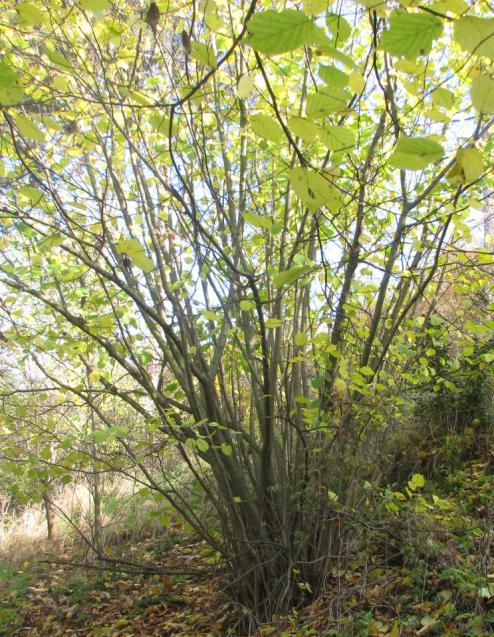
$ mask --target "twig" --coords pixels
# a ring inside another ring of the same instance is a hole
[[[155,567],[147,566],[143,566],[140,568],[109,566],[83,563],[70,561],[48,559],[46,560],[38,560],[38,563],[49,564],[54,564],[66,567],[92,569],[92,570],[116,572],[123,572],[131,574],[146,574],[189,575],[204,575],[209,573],[204,570],[179,570]]]

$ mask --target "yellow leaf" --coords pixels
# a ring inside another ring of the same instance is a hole
[[[121,628],[129,626],[131,623],[129,620],[125,619],[120,619],[113,622],[113,627],[116,628]]]
[[[349,86],[351,90],[355,93],[359,94],[364,90],[365,84],[365,78],[361,74],[354,70],[349,77]]]
[[[470,183],[480,178],[484,171],[484,166],[481,154],[474,148],[460,148],[457,152],[455,164],[448,174],[448,180],[453,184],[457,184]]]

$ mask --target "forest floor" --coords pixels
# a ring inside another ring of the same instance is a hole
[[[324,594],[308,606],[251,631],[251,635],[362,637],[461,636],[486,636],[494,634],[494,478],[486,472],[487,464],[473,461],[453,473],[443,486],[404,502],[402,509],[392,515],[393,532],[399,536],[399,547],[387,545],[380,534],[370,532],[345,568],[338,566],[328,574]],[[194,636],[198,637],[246,634],[235,627],[235,607],[225,593],[226,575],[217,569],[206,546],[188,535],[178,526],[162,536],[148,538],[138,543],[125,541],[110,547],[108,557],[135,563],[144,563],[157,569],[192,574],[142,573],[101,570],[97,561],[80,568],[72,563],[81,561],[80,545],[45,544],[32,560],[15,566],[0,561],[0,636],[5,637],[79,637]]]

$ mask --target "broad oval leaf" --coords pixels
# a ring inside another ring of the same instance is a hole
[[[37,7],[33,4],[28,2],[22,2],[15,7],[18,14],[22,25],[31,26],[40,25],[46,22],[46,17],[44,13]]]
[[[214,52],[210,47],[203,43],[199,42],[192,42],[191,46],[192,48],[190,55],[190,57],[200,64],[214,68],[217,64],[217,60],[216,56]]]
[[[320,138],[323,143],[331,150],[336,152],[338,151],[347,150],[354,146],[356,141],[354,131],[348,127],[344,126],[328,126],[321,130]]]
[[[218,322],[222,320],[222,316],[219,314],[211,310],[205,310],[202,312],[202,316],[209,321]]]
[[[265,327],[269,329],[274,329],[278,328],[282,326],[282,320],[279,318],[271,318],[265,321]]]
[[[484,56],[494,60],[494,18],[483,18],[472,16],[466,16],[455,21],[454,32],[454,38],[461,48],[477,56]]]
[[[32,206],[35,206],[39,204],[43,197],[43,192],[31,186],[26,186],[21,188],[17,191],[17,195],[21,202],[26,201]]]
[[[294,266],[294,267],[276,274],[272,277],[273,283],[276,287],[281,287],[284,285],[289,285],[308,272],[312,269],[311,266]]]
[[[255,302],[253,301],[244,299],[240,301],[240,308],[243,312],[247,312],[255,308]]]
[[[80,0],[80,4],[83,9],[88,11],[97,13],[98,12],[103,11],[110,8],[111,4],[110,0]]]
[[[364,77],[357,71],[353,71],[350,75],[348,84],[350,89],[355,93],[359,94],[364,90],[366,82]]]
[[[248,75],[244,75],[239,81],[237,87],[237,94],[240,99],[245,99],[249,97],[255,89],[255,85],[253,79]]]
[[[127,239],[117,242],[116,249],[119,254],[125,254],[131,259],[133,264],[134,264],[146,273],[150,272],[154,267],[154,262],[146,254],[145,250],[141,245],[137,239]]]
[[[330,86],[334,86],[338,88],[345,88],[349,83],[349,76],[345,73],[336,67],[332,66],[320,65],[318,72],[319,77],[327,84]]]
[[[208,451],[209,447],[209,443],[203,438],[197,438],[196,441],[196,446],[198,450],[204,453]]]
[[[227,456],[231,456],[233,451],[232,446],[226,443],[222,443],[220,448],[221,448],[222,453]]]
[[[390,16],[390,28],[383,33],[380,43],[381,48],[387,51],[394,56],[402,56],[410,60],[414,60],[417,56],[428,54],[431,50],[433,41],[441,35],[443,29],[443,25],[441,20],[435,16],[425,13],[401,13]]]
[[[294,340],[295,344],[301,346],[305,344],[309,339],[308,335],[305,333],[300,332],[296,334],[295,333]]]
[[[36,141],[42,142],[46,139],[43,133],[34,122],[25,116],[18,114],[15,118],[16,127],[20,134],[24,137],[32,139]]]
[[[494,114],[494,79],[486,75],[480,75],[472,80],[471,91],[471,97],[474,108],[481,114]]]
[[[319,129],[313,122],[306,118],[295,116],[288,119],[288,126],[291,132],[297,137],[300,137],[304,141],[309,143],[315,141],[319,133]]]
[[[17,83],[17,74],[10,64],[8,64],[7,60],[3,59],[0,63],[0,87],[2,88],[5,86],[15,86]]]
[[[251,35],[246,41],[253,49],[268,55],[275,55],[291,51],[311,42],[314,34],[314,24],[305,13],[290,9],[279,12],[268,10],[255,14],[248,23],[248,30]]]
[[[431,98],[433,103],[437,106],[443,107],[449,110],[453,107],[454,101],[454,94],[449,90],[445,88],[441,87],[433,91]]]
[[[248,212],[244,210],[243,217],[246,222],[255,227],[270,230],[273,224],[271,219],[258,214]]]
[[[257,114],[250,117],[250,124],[252,129],[255,134],[273,142],[279,142],[284,136],[283,130],[278,122],[274,119],[264,114]]]
[[[338,14],[328,13],[326,19],[327,25],[331,32],[333,37],[336,41],[345,42],[350,37],[352,29],[350,25],[344,17]]]
[[[133,263],[144,272],[147,273],[151,272],[154,268],[154,262],[148,256],[143,253],[140,253],[133,256]]]
[[[442,147],[437,141],[430,138],[403,138],[398,141],[389,161],[391,165],[397,168],[408,170],[420,170],[443,157],[444,151]]]
[[[332,88],[330,94],[329,92],[321,91],[309,94],[307,101],[306,111],[309,117],[321,117],[347,109],[346,108],[351,99],[351,95],[348,91],[336,88]]]
[[[294,167],[290,173],[290,182],[295,192],[303,203],[311,210],[315,210],[325,205],[329,207],[335,203],[336,199],[334,189],[330,181],[322,175],[312,170],[299,167]]]
[[[448,174],[448,179],[451,183],[456,184],[470,183],[480,178],[484,171],[484,166],[481,154],[474,148],[464,148],[462,149],[458,149],[455,164]]]
[[[302,4],[303,10],[310,14],[315,16],[320,14],[327,9],[328,4],[328,0],[302,0]]]
[[[0,60],[0,105],[9,106],[21,102],[23,97],[24,92],[22,88],[16,72],[6,59]]]

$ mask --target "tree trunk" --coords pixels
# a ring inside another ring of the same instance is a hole
[[[55,514],[53,505],[47,493],[43,494],[43,500],[45,511],[45,516],[47,527],[47,534],[48,540],[52,541],[54,539],[55,529]]]

